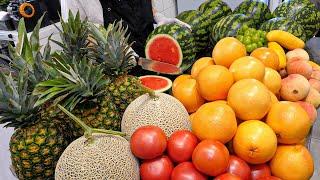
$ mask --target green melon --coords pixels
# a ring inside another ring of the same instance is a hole
[[[249,27],[253,27],[254,25],[254,23],[252,19],[251,19],[247,16],[243,14],[232,14],[222,18],[212,27],[211,36],[211,41],[216,42],[225,37],[236,37],[237,35],[238,30],[244,25],[246,25]]]
[[[146,58],[167,63],[175,65],[179,67],[184,71],[188,69],[195,61],[196,50],[195,41],[194,37],[191,31],[187,28],[177,24],[168,24],[162,25],[157,27],[149,36],[147,42],[145,50]]]
[[[172,86],[172,82],[171,80],[167,78],[162,76],[152,75],[145,75],[138,78],[141,80],[141,84],[146,87],[153,90],[154,91],[158,93],[161,92],[165,92],[169,90]]]
[[[289,0],[291,1],[286,1],[282,3],[276,8],[274,12],[273,11],[274,16],[281,17],[285,17],[302,25],[305,31],[307,38],[308,39],[315,35],[318,30],[319,30],[320,26],[320,12],[316,7],[314,4],[307,0]]]
[[[260,29],[269,32],[267,31],[276,30],[283,30],[291,33],[296,36],[305,41],[306,40],[306,36],[304,28],[301,25],[294,21],[284,17],[276,17],[265,22],[261,25]]]
[[[263,22],[271,18],[271,16],[272,16],[267,4],[266,5],[263,1],[257,0],[245,0],[240,4],[239,4],[233,12],[235,14],[244,14],[253,19],[256,25],[258,26]]]

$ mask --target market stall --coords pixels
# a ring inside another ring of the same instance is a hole
[[[41,18],[31,32],[27,32],[25,22],[21,18],[17,33],[13,33],[16,41],[15,46],[9,46],[10,57],[0,56],[10,63],[0,70],[0,123],[10,129],[0,132],[10,141],[0,145],[9,147],[11,162],[5,155],[7,151],[0,151],[5,163],[1,164],[1,171],[11,172],[19,179],[162,179],[182,180],[186,179],[251,180],[315,180],[320,178],[319,170],[320,122],[317,111],[320,105],[320,78],[319,39],[315,36],[320,28],[320,12],[314,4],[307,0],[292,0],[281,3],[271,11],[268,2],[256,0],[245,0],[231,8],[230,4],[220,0],[208,0],[191,9],[180,12],[175,19],[163,19],[147,37],[145,45],[145,56],[140,57],[135,53],[125,21],[118,21],[105,26],[94,24],[71,12],[67,19],[61,19],[57,26],[53,25],[41,29]],[[0,175],[0,179],[15,179],[8,176]],[[50,36],[49,43],[40,39]],[[56,33],[50,37],[51,31]]]

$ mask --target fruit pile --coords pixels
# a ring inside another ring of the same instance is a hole
[[[212,57],[203,57],[196,61],[192,67],[191,74],[182,74],[173,81],[172,94],[182,103],[190,114],[190,118],[192,125],[192,131],[201,142],[218,141],[227,146],[231,155],[251,165],[270,167],[273,179],[309,179],[313,174],[314,166],[312,157],[305,145],[307,136],[317,117],[317,109],[320,104],[320,95],[319,66],[310,60],[307,52],[303,50],[304,42],[290,33],[279,30],[273,30],[266,34],[268,47],[255,48],[248,56],[245,45],[233,37],[226,37],[217,42],[212,53]],[[219,172],[211,174],[195,166],[201,172],[218,178],[222,174],[228,172],[225,166],[221,164],[218,169],[224,167]],[[221,158],[226,156],[221,155],[213,160],[221,162]],[[237,174],[232,174],[244,179],[249,179]]]

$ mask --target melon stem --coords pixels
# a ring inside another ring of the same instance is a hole
[[[77,124],[84,130],[84,135],[88,140],[92,140],[92,134],[95,133],[102,133],[106,134],[113,135],[125,136],[125,133],[120,132],[111,130],[107,130],[101,129],[92,128],[85,124],[85,123],[75,116],[70,112],[62,106],[58,104],[58,107],[66,114]]]

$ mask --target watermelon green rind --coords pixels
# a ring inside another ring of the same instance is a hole
[[[239,29],[244,25],[246,25],[249,27],[254,27],[254,23],[252,19],[243,14],[232,14],[222,18],[213,26],[211,34],[212,41],[217,42],[221,39],[225,37],[236,37]]]
[[[257,0],[245,0],[237,6],[233,12],[235,14],[244,14],[250,18],[254,20],[254,21],[257,26],[261,24],[263,22],[271,18],[272,16],[267,4],[266,5],[263,1]]]
[[[142,80],[144,78],[152,77],[153,78],[157,78],[167,81],[167,85],[166,86],[156,90],[152,90],[157,93],[161,93],[161,92],[163,93],[169,90],[172,86],[172,81],[168,78],[162,76],[154,75],[146,75],[144,76],[140,76],[139,79]],[[148,87],[146,86],[148,88],[150,87]],[[143,85],[145,86],[144,84]]]
[[[261,23],[260,29],[269,32],[267,31],[276,30],[283,30],[291,33],[296,36],[305,41],[307,38],[306,39],[306,34],[304,29],[301,25],[294,21],[284,17],[277,17],[267,21],[262,24]]]
[[[274,12],[273,11],[274,16],[282,17],[286,17],[302,25],[305,31],[307,38],[308,39],[312,37],[320,28],[320,12],[316,7],[314,4],[307,0],[289,0],[291,1],[286,1],[282,3],[276,8]]]
[[[153,30],[153,32],[148,36],[146,49],[145,51],[147,56],[148,48],[148,43],[150,43],[151,38],[159,34],[169,35],[171,37],[176,40],[182,52],[182,62],[180,68],[184,71],[186,70],[194,63],[195,59],[196,52],[195,45],[195,40],[191,31],[187,28],[183,26],[174,23],[172,24],[167,24],[159,26]]]

